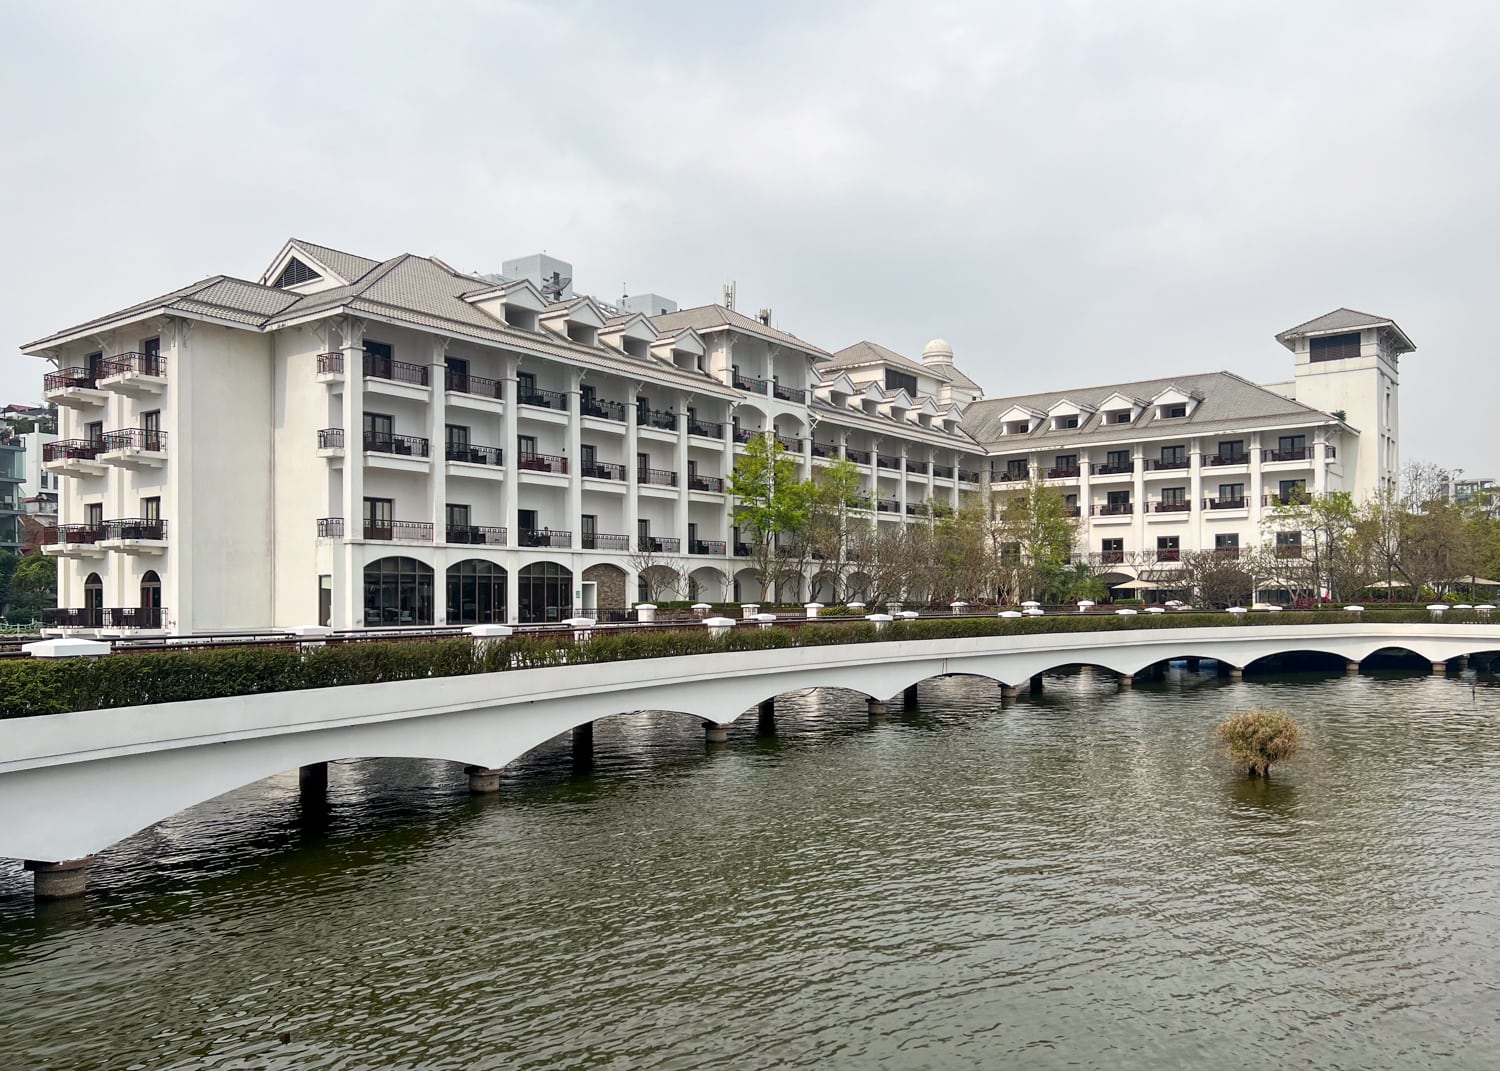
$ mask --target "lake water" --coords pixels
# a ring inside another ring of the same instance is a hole
[[[923,684],[920,712],[870,726],[861,696],[824,692],[779,700],[779,733],[757,738],[753,712],[736,724],[727,746],[705,749],[699,725],[671,714],[612,718],[597,724],[595,771],[575,775],[564,739],[512,767],[497,798],[469,798],[459,765],[382,759],[332,765],[326,809],[301,803],[295,772],[239,790],[147,831],[100,856],[84,901],[35,907],[18,863],[0,873],[0,1069],[725,1069],[1310,1067],[1314,1068],[1500,1067],[1500,688],[1491,677],[1299,677],[1231,682],[1178,670],[1120,694],[1107,674],[1048,677],[1045,694],[1002,706],[993,683],[960,677]],[[1248,781],[1219,754],[1212,730],[1222,715],[1257,704],[1288,708],[1305,726],[1304,755],[1265,784]]]

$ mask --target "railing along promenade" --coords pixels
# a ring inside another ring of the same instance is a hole
[[[708,742],[724,741],[727,727],[749,708],[772,713],[776,695],[811,688],[842,688],[867,695],[874,716],[891,695],[911,696],[918,681],[955,674],[983,677],[1000,684],[1002,699],[1062,666],[1091,665],[1117,675],[1123,688],[1136,676],[1178,658],[1213,660],[1232,679],[1254,663],[1283,654],[1318,651],[1354,669],[1376,652],[1401,647],[1446,673],[1454,660],[1500,651],[1500,627],[1475,611],[1448,611],[1437,621],[1425,611],[1119,614],[1098,612],[1008,618],[947,615],[912,619],[750,619],[608,626],[579,621],[507,634],[493,627],[457,638],[450,630],[354,636],[221,637],[138,646],[97,658],[24,658],[0,662],[0,812],[0,855],[29,861],[40,896],[77,894],[92,854],[182,809],[296,766],[311,770],[338,758],[405,757],[470,763],[470,791],[495,791],[502,767],[548,741],[611,714],[644,710],[676,711],[703,722]]]

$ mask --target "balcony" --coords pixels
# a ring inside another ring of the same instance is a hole
[[[1277,544],[1274,553],[1276,558],[1281,559],[1299,559],[1303,557],[1303,547],[1299,544]]]
[[[85,557],[95,557],[104,555],[105,549],[98,545],[104,538],[104,524],[82,524],[51,526],[44,529],[40,541],[43,553],[52,556]]]
[[[1101,517],[1108,517],[1129,516],[1133,514],[1133,503],[1098,504],[1091,506],[1091,515]]]
[[[810,445],[811,455],[816,458],[837,458],[839,455],[839,447],[835,444],[824,444],[813,440]]]
[[[466,464],[499,467],[503,465],[503,452],[501,448],[461,443],[448,443],[445,448],[445,461]]]
[[[958,481],[968,483],[978,483],[980,480],[980,473],[976,470],[968,470],[960,468],[958,471]]]
[[[343,538],[345,529],[343,517],[319,518],[316,523],[316,534],[318,539],[333,538]]]
[[[784,386],[779,383],[773,383],[773,396],[780,400],[800,404],[806,404],[808,399],[808,391]]]
[[[368,431],[364,433],[363,448],[367,452],[417,458],[429,458],[429,441],[425,438],[388,433]]]
[[[581,416],[590,417],[622,423],[626,421],[626,407],[623,403],[597,397],[585,397],[581,396],[579,404]]]
[[[155,429],[141,428],[132,428],[105,432],[103,437],[104,451],[100,456],[102,460],[128,468],[160,467],[166,463],[167,433]]]
[[[100,456],[105,451],[105,443],[102,439],[75,439],[54,441],[43,445],[43,467],[52,472],[75,475],[102,475],[106,468]]]
[[[1155,560],[1159,563],[1180,562],[1181,558],[1181,552],[1180,548],[1158,548],[1156,552],[1156,556]]]
[[[161,630],[167,611],[162,607],[140,607],[106,608],[101,607],[65,608],[44,611],[44,624],[50,627],[65,629],[98,628],[119,629]]]
[[[689,489],[693,491],[700,491],[714,493],[725,493],[725,481],[720,477],[689,474]]]
[[[802,446],[803,440],[799,437],[776,434],[775,441],[781,445],[786,451],[799,454],[802,453]]]
[[[497,412],[502,409],[503,397],[503,383],[496,380],[450,369],[444,369],[444,389],[449,394],[448,405],[488,412]]]
[[[906,462],[906,472],[913,474],[927,475],[931,463],[925,460],[916,460],[908,458]]]
[[[899,456],[886,454],[877,454],[875,459],[877,468],[884,469],[897,470],[900,466],[900,460]]]
[[[445,529],[445,541],[451,544],[505,546],[507,542],[507,529],[503,527],[468,525],[447,525]]]
[[[850,461],[862,465],[869,465],[871,461],[871,452],[867,450],[862,450],[849,447],[845,447],[844,456]]]
[[[404,384],[408,386],[426,388],[429,384],[429,370],[427,366],[411,364],[366,352],[363,356],[363,373],[366,378]]]
[[[1064,515],[1073,518],[1079,518],[1081,515],[1081,508],[1077,505],[1065,505],[1063,508]]]
[[[167,546],[167,522],[156,518],[126,518],[106,521],[103,526],[103,543],[111,549],[152,553],[163,553]]]
[[[725,556],[727,545],[725,541],[689,540],[689,553],[694,555]]]
[[[98,387],[113,390],[128,395],[162,394],[166,385],[166,359],[160,355],[131,352],[116,355],[100,360],[98,368]]]
[[[1081,474],[1081,470],[1079,466],[1065,466],[1063,467],[1053,467],[1046,470],[1046,479],[1077,479]]]
[[[92,407],[105,405],[108,400],[108,393],[98,387],[98,374],[82,366],[75,366],[44,375],[44,398],[47,403],[77,410],[86,410]]]
[[[1241,548],[1237,546],[1216,546],[1213,551],[1214,558],[1225,560],[1238,560],[1240,557]]]
[[[1274,493],[1263,495],[1262,506],[1271,507],[1282,505],[1302,505],[1308,503],[1311,499],[1310,495],[1304,488],[1297,491],[1282,493]]]
[[[676,471],[651,468],[637,468],[637,483],[646,485],[666,487],[678,487],[678,475]]]
[[[680,552],[681,542],[679,538],[673,537],[642,536],[638,539],[637,550],[642,553],[662,553],[675,554]]]
[[[398,520],[375,519],[363,521],[363,538],[368,540],[410,542],[433,542],[434,525],[429,522],[417,522]]]
[[[523,472],[548,473],[563,475],[568,473],[568,462],[566,458],[554,455],[535,453],[521,455],[517,467]]]
[[[631,541],[629,535],[591,532],[586,532],[581,535],[581,549],[588,550],[626,551],[631,550]]]
[[[743,376],[736,372],[732,374],[732,384],[735,388],[752,393],[764,395],[768,394],[768,381]]]
[[[992,475],[992,482],[1013,482],[1030,480],[1029,466],[1018,468],[1008,468],[1004,470],[993,470]]]
[[[572,545],[572,535],[571,531],[554,530],[547,528],[541,529],[521,529],[519,545],[524,547],[541,548],[570,549]]]
[[[932,473],[936,478],[947,479],[954,479],[955,470],[952,466],[935,464],[932,467]]]
[[[895,514],[900,512],[900,505],[898,501],[894,500],[878,500],[875,505],[877,513],[884,513]]]
[[[626,480],[626,468],[620,464],[597,462],[583,462],[580,467],[581,477],[622,482]]]
[[[1207,498],[1202,501],[1205,510],[1240,510],[1248,508],[1248,501],[1244,496],[1234,498]]]
[[[1145,459],[1144,464],[1145,471],[1166,471],[1185,470],[1190,467],[1190,458],[1160,459]]]
[[[344,449],[344,433],[342,428],[328,428],[317,431],[317,446],[320,456],[327,457],[342,457]]]
[[[678,417],[675,413],[650,409],[642,407],[636,407],[636,424],[640,427],[674,432],[678,431]]]
[[[732,430],[733,441],[737,444],[748,444],[754,438],[762,434],[761,429],[746,429],[735,425]]]
[[[561,392],[531,387],[518,388],[517,397],[518,404],[561,412],[567,412],[567,395]]]
[[[1214,467],[1233,465],[1244,465],[1248,463],[1249,457],[1245,452],[1237,453],[1205,455],[1202,459],[1202,465]]]
[[[695,418],[688,418],[688,434],[718,440],[723,440],[726,424],[719,422],[705,421]]]
[[[733,546],[733,554],[737,557],[749,557],[751,553],[751,548],[749,544],[740,541],[736,541]]]
[[[1309,460],[1311,456],[1311,449],[1305,448],[1266,450],[1261,450],[1262,463],[1283,462],[1296,462]]]
[[[1158,501],[1151,504],[1151,511],[1158,514],[1189,512],[1191,502],[1185,501]]]
[[[1104,550],[1099,555],[1099,560],[1101,564],[1122,564],[1124,561],[1124,550]]]
[[[1133,461],[1127,463],[1107,464],[1094,464],[1091,469],[1092,475],[1109,475],[1132,474],[1135,470]]]
[[[344,356],[342,352],[332,351],[319,354],[316,359],[317,378],[322,382],[341,382],[344,377]]]

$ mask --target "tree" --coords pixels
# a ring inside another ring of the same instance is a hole
[[[1046,484],[1038,474],[1016,492],[1009,493],[997,504],[994,527],[994,551],[1007,586],[1012,593],[1022,598],[1060,600],[1077,578],[1067,576],[1081,524],[1071,513],[1062,492]]]
[[[964,502],[957,511],[937,518],[932,526],[930,539],[933,573],[929,597],[943,597],[968,601],[989,601],[995,593],[996,563],[987,509],[980,501],[970,500]],[[919,523],[908,528],[922,528]]]
[[[8,619],[19,624],[41,619],[43,610],[55,608],[57,603],[57,559],[40,554],[34,554],[19,561],[10,580]]]
[[[847,577],[869,526],[868,520],[855,515],[855,511],[870,510],[869,496],[864,488],[864,478],[858,466],[844,457],[815,470],[812,508],[809,512],[809,550],[812,557],[821,563],[821,569],[831,580],[833,601],[842,604],[848,597],[846,586]]]
[[[1300,751],[1301,729],[1285,710],[1253,709],[1232,715],[1218,726],[1217,735],[1231,761],[1247,768],[1250,777],[1269,777],[1272,763],[1291,761]]]
[[[637,541],[629,557],[631,568],[636,572],[639,583],[644,592],[644,601],[654,604],[669,598],[685,587],[684,578],[686,574],[685,563],[681,558],[667,554],[658,549],[660,543],[648,537]]]
[[[1250,567],[1250,561],[1215,550],[1185,552],[1181,558],[1181,582],[1190,593],[1191,602],[1202,608],[1221,609],[1235,605],[1248,605],[1254,598],[1257,578]]]
[[[796,462],[775,439],[768,436],[754,436],[737,459],[727,488],[734,501],[732,512],[734,523],[752,535],[750,559],[767,598],[774,587],[778,598],[787,578],[784,558],[778,552],[778,539],[782,537],[798,538],[808,530],[813,505],[814,491],[812,482],[797,479]]]
[[[1303,492],[1276,506],[1270,516],[1282,531],[1299,531],[1305,539],[1295,555],[1280,545],[1277,549],[1282,574],[1314,594],[1337,600],[1343,591],[1360,589],[1370,583],[1370,576],[1356,553],[1352,538],[1358,513],[1349,492],[1332,492],[1314,495]]]
[[[23,559],[17,554],[8,551],[0,550],[0,606],[7,606],[10,601],[10,587],[13,576]],[[55,577],[55,564],[53,572]]]

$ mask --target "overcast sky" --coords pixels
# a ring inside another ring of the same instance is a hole
[[[866,337],[910,354],[942,335],[989,396],[1226,368],[1261,381],[1291,378],[1291,360],[1272,335],[1340,305],[1395,318],[1419,347],[1402,361],[1402,454],[1500,477],[1494,422],[1500,373],[1488,334],[1500,291],[1500,5],[1483,3],[1052,0],[977,3],[545,4],[440,0],[424,3],[92,3],[0,1],[0,239],[0,330],[8,340],[0,380],[7,401],[39,397],[39,363],[14,355],[19,343],[214,273],[256,278],[289,235],[380,258],[403,252],[436,255],[465,270],[497,271],[502,260],[544,250],[574,263],[576,286],[605,298],[651,289],[689,306],[718,300],[722,283],[736,279],[741,311],[772,307],[777,325],[833,350]]]

